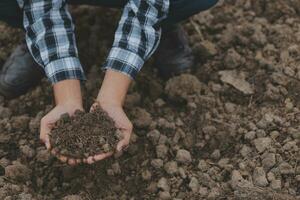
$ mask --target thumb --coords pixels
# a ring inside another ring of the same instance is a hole
[[[123,138],[117,145],[117,151],[121,151],[127,148],[129,144],[130,140],[130,135],[131,135],[130,131],[126,130],[121,131],[123,132]]]
[[[51,148],[50,143],[49,134],[51,130],[49,125],[50,125],[47,119],[45,118],[44,117],[41,121],[40,132],[40,140],[45,144],[47,149],[50,150]]]

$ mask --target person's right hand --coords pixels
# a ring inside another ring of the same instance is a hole
[[[58,105],[55,107],[46,115],[41,119],[40,134],[40,139],[45,145],[48,150],[51,150],[51,153],[63,162],[68,162],[68,164],[73,165],[74,165],[81,162],[80,158],[76,160],[74,159],[68,158],[62,155],[60,155],[58,151],[56,151],[55,147],[51,146],[49,138],[49,134],[57,121],[59,120],[62,114],[68,113],[70,116],[73,115],[76,110],[83,110],[82,106],[80,105],[71,105],[65,104],[67,105]]]
[[[57,83],[53,86],[55,98],[56,106],[46,115],[41,119],[40,130],[40,137],[41,141],[45,143],[47,149],[54,155],[63,162],[68,162],[69,165],[74,165],[83,161],[77,158],[77,160],[60,155],[58,151],[53,147],[51,146],[49,138],[49,134],[54,125],[60,118],[62,114],[68,113],[69,115],[73,115],[76,110],[83,110],[81,93],[79,80],[65,80]]]

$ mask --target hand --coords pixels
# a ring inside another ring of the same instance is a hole
[[[65,80],[57,83],[53,85],[55,99],[56,105],[48,114],[41,119],[40,133],[40,137],[41,141],[45,143],[47,149],[54,155],[63,162],[68,162],[68,164],[73,165],[81,162],[81,160],[69,159],[65,156],[59,155],[59,152],[56,152],[55,147],[51,147],[49,139],[49,134],[54,125],[56,121],[58,121],[61,115],[67,113],[72,116],[76,110],[83,110],[81,93],[80,84],[79,80]]]
[[[97,98],[97,102],[100,104],[95,104],[90,108],[92,112],[95,105],[99,105],[102,109],[108,113],[108,114],[115,122],[116,127],[121,131],[123,135],[123,139],[117,144],[117,151],[120,151],[129,145],[129,143],[133,128],[132,124],[126,115],[122,107],[125,98],[127,93],[128,88],[132,80],[127,76],[119,72],[112,70],[107,69],[102,85]],[[87,163],[91,164],[95,162],[103,159],[114,154],[111,152],[107,154],[102,154],[89,157],[86,161]]]
[[[133,126],[132,124],[126,115],[122,107],[120,106],[113,105],[109,104],[105,104],[100,102],[99,103],[95,103],[91,108],[91,112],[94,112],[93,111],[96,106],[100,106],[108,115],[110,117],[114,120],[117,129],[121,131],[123,138],[117,145],[117,149],[116,150],[120,152],[121,151],[129,145],[130,139],[132,132]],[[86,161],[89,164],[93,164],[94,162],[102,160],[114,154],[112,153],[114,152],[108,152],[110,153],[100,154],[93,156],[88,157]]]
[[[45,144],[47,149],[50,150],[53,155],[63,162],[67,162],[68,160],[68,164],[73,165],[74,165],[81,162],[81,160],[68,159],[67,157],[61,155],[56,151],[54,147],[51,146],[49,138],[49,134],[51,130],[54,126],[57,121],[59,120],[61,115],[67,113],[72,116],[76,110],[83,110],[82,106],[80,105],[70,105],[66,104],[68,105],[58,105],[53,109],[46,115],[41,119],[40,136],[40,140]]]

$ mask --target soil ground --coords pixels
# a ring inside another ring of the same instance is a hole
[[[151,59],[131,87],[126,100],[126,111],[135,127],[130,147],[121,157],[109,159],[91,166],[70,167],[60,163],[48,153],[38,139],[39,120],[52,108],[52,93],[50,85],[45,79],[41,85],[20,98],[8,101],[0,98],[0,199],[33,199],[42,200],[63,199],[67,200],[94,199],[257,199],[299,199],[300,193],[300,112],[299,108],[300,104],[300,2],[293,0],[228,0],[220,1],[217,6],[190,19],[184,25],[190,36],[190,40],[197,62],[191,75],[183,75],[166,81],[158,78]],[[79,52],[85,67],[89,69],[88,80],[83,86],[86,108],[92,104],[97,94],[103,75],[99,67],[103,62],[112,42],[113,33],[118,21],[119,11],[82,6],[71,9],[76,20]],[[4,62],[8,55],[23,37],[21,32],[11,29],[4,25],[0,25],[0,65]]]

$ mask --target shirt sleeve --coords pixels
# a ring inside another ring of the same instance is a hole
[[[161,21],[167,17],[169,8],[169,0],[129,0],[125,7],[115,35],[113,46],[103,67],[105,69],[110,69],[118,71],[134,79],[136,75],[142,67],[147,59],[151,56],[158,46],[161,34],[161,29],[160,25]]]
[[[62,80],[69,79],[85,80],[84,72],[80,63],[77,50],[72,19],[67,9],[66,0],[17,0],[23,11],[23,22],[26,34],[26,42],[30,52],[37,63],[43,67],[48,78],[53,84]]]

